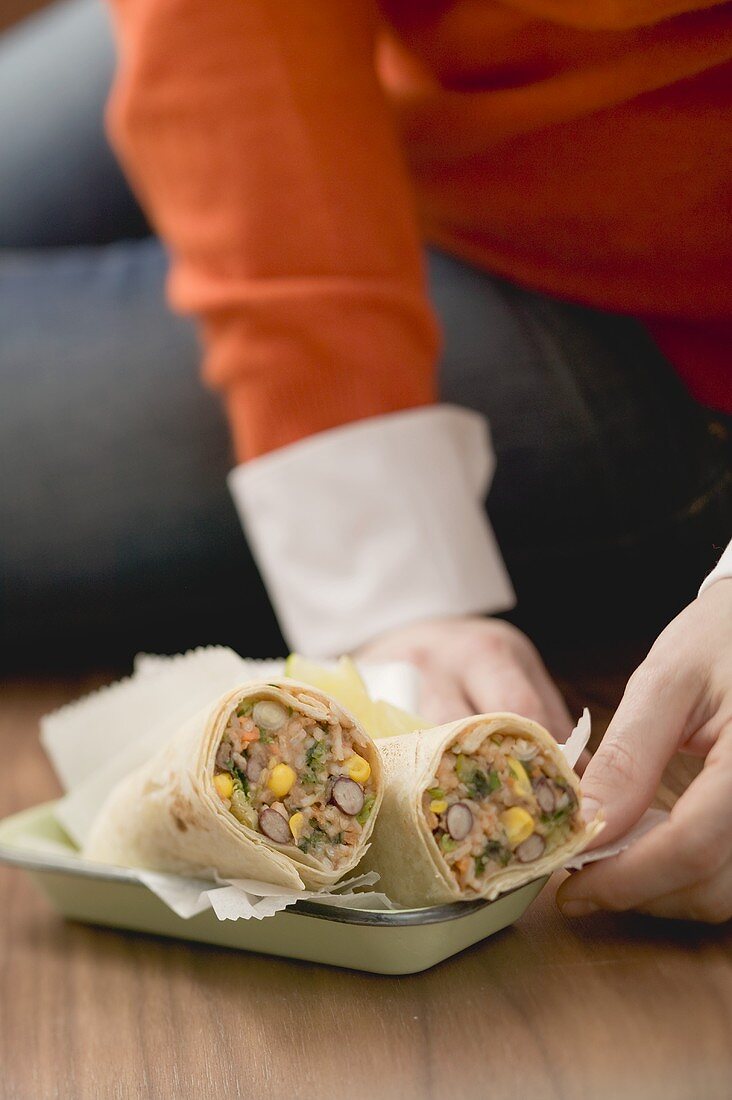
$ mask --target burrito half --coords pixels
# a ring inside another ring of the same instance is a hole
[[[491,898],[560,867],[574,854],[582,850],[603,826],[598,820],[586,825],[582,817],[579,782],[555,740],[539,724],[513,714],[504,713],[472,717],[446,726],[379,742],[385,773],[385,798],[371,847],[363,866],[381,873],[380,889],[399,904],[414,907],[484,897]]]
[[[190,720],[176,736],[167,741],[147,763],[121,781],[110,794],[95,821],[84,852],[87,858],[114,864],[196,875],[213,869],[225,878],[254,878],[290,888],[330,886],[356,865],[367,847],[382,795],[382,765],[374,743],[350,715],[322,691],[293,681],[283,680],[266,684],[246,685],[230,692]]]

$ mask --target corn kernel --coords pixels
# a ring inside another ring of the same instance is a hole
[[[294,839],[297,841],[304,826],[305,822],[305,818],[303,812],[297,811],[289,818],[289,827]]]
[[[221,773],[214,776],[214,785],[219,796],[223,800],[229,800],[232,796],[234,787],[233,778],[229,773]]]
[[[442,799],[435,799],[430,802],[430,811],[437,815],[442,814],[447,808],[448,804],[446,800]]]
[[[522,763],[513,757],[507,757],[507,763],[513,778],[511,784],[515,793],[520,796],[526,798],[530,796],[532,790],[530,781],[526,771]]]
[[[371,772],[371,768],[369,762],[358,754],[353,754],[345,763],[350,779],[362,784],[366,782],[370,778]]]
[[[520,807],[510,807],[500,814],[500,820],[505,830],[509,845],[514,849],[534,833],[535,825],[534,820],[526,810]]]
[[[283,798],[288,794],[294,784],[297,777],[293,768],[286,764],[280,763],[275,766],[272,770],[267,781],[267,785],[277,798]]]

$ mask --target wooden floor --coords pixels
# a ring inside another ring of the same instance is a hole
[[[15,23],[41,9],[45,7],[49,6],[50,0],[2,0],[0,7],[0,31],[6,29]]]
[[[422,975],[395,980],[62,922],[19,870],[0,868],[0,1096],[5,1100],[74,1100],[263,1097],[314,1100],[525,1098],[537,1100],[728,1100],[732,1095],[732,930],[663,923],[632,916],[601,916],[570,925],[557,914],[550,885],[515,927]],[[75,680],[8,683],[0,699],[0,817],[53,796],[58,787],[36,741],[38,716],[103,680],[103,676]],[[618,699],[634,657],[558,660],[556,666],[575,710],[587,701],[600,728]],[[667,805],[689,774],[680,763],[667,778],[660,800]]]
[[[556,913],[551,884],[515,927],[420,976],[389,979],[62,922],[21,872],[0,867],[0,1100],[171,1100],[228,1100],[233,1097],[299,1100],[479,1100],[730,1100],[732,1096],[732,931],[603,915],[570,925]],[[0,690],[0,817],[55,796],[59,788],[37,744],[38,716],[104,681],[101,675],[60,681],[12,682]],[[555,666],[575,713],[588,703],[600,733],[638,654],[557,658]],[[659,801],[667,807],[692,774],[690,763],[676,762],[665,779]],[[0,30],[46,0],[2,0]]]

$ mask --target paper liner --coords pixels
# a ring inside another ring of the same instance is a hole
[[[589,710],[585,707],[581,716],[566,742],[562,744],[560,748],[570,766],[574,767],[589,742],[591,734],[591,719]]]
[[[507,711],[473,716],[422,731],[416,736],[400,736],[378,742],[386,773],[384,798],[370,849],[361,865],[362,869],[380,871],[383,888],[392,899],[407,907],[444,904],[479,898],[492,901],[501,894],[559,869],[563,863],[586,848],[604,826],[600,818],[584,824],[557,849],[527,864],[514,862],[486,877],[477,891],[463,891],[448,866],[422,811],[423,792],[430,784],[446,748],[460,741],[463,752],[471,753],[492,733],[508,733],[527,738],[553,757],[554,763],[564,782],[571,786],[578,800],[580,795],[579,781],[568,758],[580,755],[590,733],[589,713],[584,714],[565,754],[543,726]]]
[[[208,647],[194,650],[180,656],[155,658],[153,666],[142,664],[142,671],[135,671],[132,676],[100,689],[44,717],[41,722],[41,742],[52,763],[65,790],[72,790],[110,762],[110,746],[119,746],[120,757],[133,741],[149,742],[150,754],[167,732],[173,733],[178,725],[218,694],[239,683],[258,678],[260,662],[245,661],[232,650],[224,647]]]
[[[219,920],[260,919],[274,915],[301,900],[314,900],[337,907],[380,909],[388,910],[395,907],[384,894],[369,891],[354,893],[356,889],[377,883],[378,875],[374,873],[356,876],[327,889],[282,892],[282,888],[254,880],[222,879],[212,871],[211,876],[216,885],[206,884],[200,880],[142,871],[137,875],[138,879],[180,917],[187,920],[211,907]]]
[[[645,812],[639,821],[620,838],[610,844],[579,853],[564,864],[564,870],[578,870],[587,864],[615,856],[624,851],[669,817],[668,811],[652,808]]]
[[[159,745],[154,755],[132,773],[120,777],[109,792],[82,849],[82,856],[95,862],[201,878],[202,870],[212,866],[226,879],[246,877],[277,884],[285,891],[328,887],[352,872],[368,848],[383,796],[383,765],[377,746],[357,721],[320,689],[294,680],[273,678],[266,682],[247,682],[217,696],[189,718]],[[218,750],[230,716],[240,705],[262,698],[273,700],[296,714],[337,721],[347,728],[354,750],[370,764],[373,807],[337,866],[296,846],[287,829],[288,845],[276,844],[255,826],[237,820],[216,791],[213,778]]]
[[[67,793],[57,804],[56,816],[76,844],[82,845],[93,820],[112,785],[151,756],[162,740],[193,712],[234,685],[283,674],[284,661],[244,659],[227,647],[209,646],[175,656],[137,655],[131,676],[61,708],[43,719],[41,741]],[[136,877],[180,917],[189,918],[211,906],[219,919],[261,919],[287,908],[299,899],[312,898],[329,905],[391,910],[397,908],[384,894],[364,889],[379,881],[375,871],[319,891],[282,891],[281,887],[250,880],[220,880],[212,870],[210,880],[139,870]],[[360,668],[372,694],[412,712],[418,708],[419,674],[411,666],[394,663],[385,666],[373,665]],[[628,834],[611,845],[574,855],[565,865],[570,870],[619,853],[666,817],[664,812],[650,810]],[[586,709],[562,750],[573,767],[590,739],[590,712]],[[123,746],[110,758],[109,743]]]

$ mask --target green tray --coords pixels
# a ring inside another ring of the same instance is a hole
[[[219,921],[211,909],[189,919],[180,918],[125,869],[91,863],[82,859],[53,816],[53,803],[42,804],[0,821],[0,862],[23,868],[56,908],[66,918],[98,925],[104,925],[383,974],[408,974],[422,971],[503,929],[518,919],[546,884],[546,876],[488,902],[479,901],[397,911],[369,910],[328,906],[314,901],[301,901],[274,916],[260,920]]]

